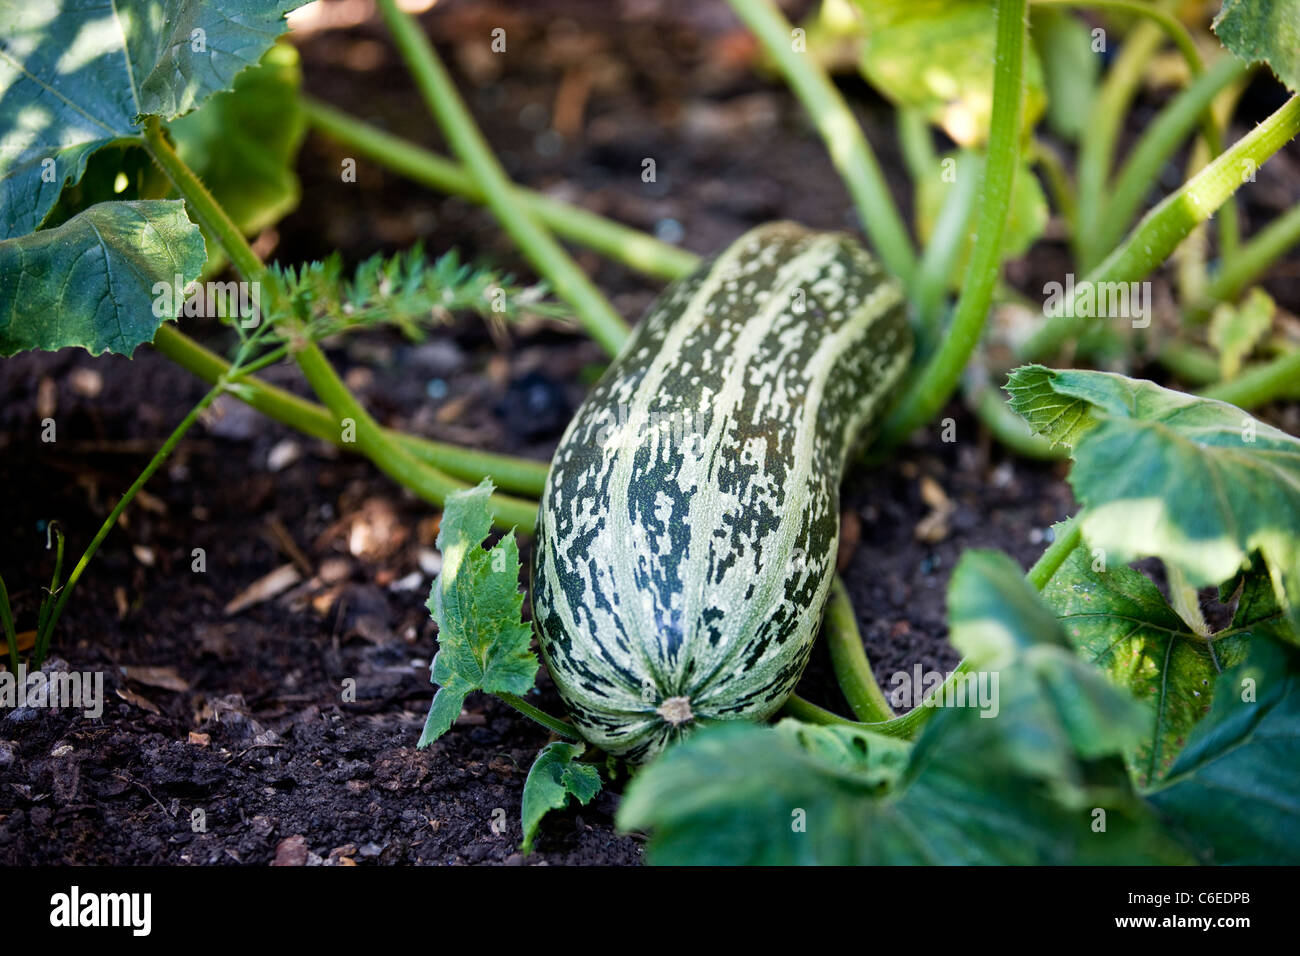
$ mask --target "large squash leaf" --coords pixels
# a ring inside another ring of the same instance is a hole
[[[1151,555],[1180,570],[1194,587],[1219,585],[1250,565],[1251,556],[1258,551],[1267,565],[1278,599],[1295,627],[1300,627],[1300,440],[1257,420],[1230,404],[1196,397],[1111,373],[1026,366],[1013,372],[1007,386],[1013,408],[1042,436],[1070,447],[1075,463],[1068,480],[1084,506],[1083,533],[1090,546],[1104,550],[1109,565],[1124,564]]]
[[[1269,640],[1254,641],[1250,661],[1225,676],[1210,713],[1198,726],[1160,788],[1147,798],[1198,846],[1205,863],[1271,865],[1300,863],[1300,669],[1294,649]]]
[[[1152,581],[1137,571],[1122,565],[1094,571],[1095,560],[1089,548],[1077,548],[1044,588],[1043,597],[1056,613],[1069,639],[1085,658],[1105,671],[1117,684],[1130,690],[1146,708],[1145,728],[1141,739],[1124,754],[1135,783],[1144,787],[1159,780],[1173,762],[1195,725],[1210,708],[1219,674],[1243,661],[1253,632],[1268,628],[1281,614],[1275,607],[1267,608],[1244,601],[1233,624],[1218,635],[1197,635],[1175,612]]]
[[[480,546],[491,530],[492,514],[488,505],[493,486],[487,478],[476,488],[454,492],[447,498],[436,544],[442,554],[442,569],[432,587],[428,606],[439,627],[439,648],[431,668],[433,682],[439,684],[418,746],[425,747],[442,735],[458,717],[466,697],[475,690],[524,694],[531,690],[540,663],[530,649],[531,628],[522,621],[522,594],[519,588],[520,565],[514,531],[505,535],[490,551]]]
[[[53,207],[64,185],[79,182],[91,154],[106,144],[137,135],[140,119],[151,114],[170,120],[191,110],[215,92],[229,88],[240,70],[257,62],[284,28],[284,14],[303,0],[229,0],[220,4],[193,0],[117,0],[113,3],[74,3],[69,0],[0,0],[0,21],[6,25],[0,44],[0,240],[35,231]]]
[[[990,0],[856,0],[866,34],[860,61],[864,77],[895,103],[919,109],[961,146],[975,146],[986,141],[991,117],[996,38],[995,4]],[[1046,103],[1042,69],[1031,47],[1025,51],[1025,81],[1024,128],[1031,128],[1042,114]]]
[[[1300,0],[1225,0],[1211,27],[1226,47],[1237,57],[1248,62],[1266,62],[1281,81],[1293,92],[1300,92]]]
[[[130,356],[141,342],[151,341],[159,325],[177,314],[154,308],[156,282],[174,288],[177,275],[182,288],[199,275],[205,260],[204,242],[197,226],[189,220],[181,201],[144,200],[97,204],[57,227],[0,243],[0,356],[28,349],[54,350],[78,345],[97,355],[107,350]]]
[[[788,720],[774,729],[734,723],[704,729],[642,770],[629,786],[617,817],[622,828],[650,829],[649,858],[658,863],[750,864],[1180,862],[1185,853],[1160,831],[1152,814],[1126,786],[1122,769],[1105,760],[1088,764],[1075,743],[1085,743],[1095,758],[1114,751],[1116,738],[1128,737],[1132,703],[1068,650],[1053,618],[1005,555],[966,555],[955,571],[950,597],[954,634],[976,658],[999,672],[996,716],[972,707],[945,707],[927,722],[915,745],[853,727],[810,727]]]

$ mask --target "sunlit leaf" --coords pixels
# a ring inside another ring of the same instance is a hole
[[[1085,508],[1082,529],[1089,546],[1103,549],[1112,567],[1151,555],[1178,569],[1194,587],[1219,585],[1247,567],[1255,551],[1263,555],[1279,601],[1295,625],[1300,625],[1300,441],[1229,404],[1196,397],[1111,373],[1026,366],[1013,372],[1007,386],[1012,405],[1041,435],[1070,446],[1075,463],[1068,480]]]
[[[193,0],[118,0],[110,4],[85,4],[62,0],[0,0],[0,146],[0,239],[23,235],[41,226],[65,185],[80,181],[90,154],[110,142],[138,135],[141,118],[153,115],[169,120],[190,111],[215,92],[229,88],[240,70],[257,62],[284,28],[284,14],[303,0],[228,0],[219,4]]]
[[[155,303],[176,303],[176,295],[160,300],[153,286],[161,282],[174,289],[178,275],[181,288],[199,275],[205,259],[203,238],[179,201],[143,200],[97,204],[61,225],[26,236],[0,241],[0,356],[28,349],[54,350],[77,345],[94,354],[110,351],[130,356],[139,344],[150,341],[163,321],[175,318],[178,308],[155,308]]]

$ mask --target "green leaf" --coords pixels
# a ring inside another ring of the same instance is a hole
[[[1094,557],[1087,548],[1078,548],[1070,555],[1042,592],[1046,602],[1053,608],[1071,642],[1086,659],[1106,672],[1115,683],[1133,693],[1146,710],[1144,733],[1136,745],[1126,749],[1125,760],[1138,786],[1149,786],[1164,776],[1197,723],[1210,708],[1219,673],[1242,662],[1253,630],[1262,620],[1249,620],[1258,609],[1240,608],[1232,627],[1217,636],[1204,637],[1193,632],[1172,609],[1154,583],[1137,571],[1122,565],[1094,571]],[[1281,617],[1275,607],[1271,618]]]
[[[1240,305],[1221,303],[1214,311],[1209,330],[1209,341],[1219,353],[1221,377],[1225,379],[1235,378],[1244,362],[1271,328],[1275,307],[1273,300],[1263,289],[1254,288]]]
[[[433,583],[428,606],[439,628],[439,648],[431,668],[433,682],[439,685],[418,746],[425,747],[443,734],[458,717],[466,697],[474,690],[525,695],[533,686],[539,662],[530,649],[531,628],[522,621],[522,594],[519,588],[520,565],[514,531],[504,535],[490,551],[481,547],[491,528],[492,514],[488,504],[494,485],[487,478],[475,488],[454,492],[447,499],[436,544],[442,555],[442,571]]]
[[[0,241],[0,356],[28,349],[54,350],[77,345],[96,355],[108,350],[130,356],[139,344],[150,341],[163,321],[174,318],[178,309],[156,309],[155,283],[165,283],[170,291],[179,275],[181,289],[200,274],[205,258],[204,242],[197,226],[188,219],[183,202],[159,200],[99,203],[59,226],[18,238]]]
[[[269,227],[297,206],[301,192],[293,166],[307,126],[299,101],[301,74],[297,50],[287,43],[275,43],[256,67],[243,71],[234,82],[233,90],[215,95],[199,109],[173,122],[169,128],[180,158],[198,174],[241,231],[249,235]]]
[[[971,706],[944,707],[926,723],[915,745],[855,727],[809,727],[787,720],[774,729],[730,722],[703,729],[641,771],[629,786],[617,815],[620,828],[651,830],[648,852],[652,862],[674,864],[833,864],[1182,862],[1184,853],[1158,829],[1155,818],[1129,788],[1118,765],[1085,762],[1076,741],[1095,754],[1112,753],[1130,718],[1130,702],[1069,650],[1053,619],[1005,555],[966,555],[956,570],[950,595],[954,638],[999,674],[996,712]]]
[[[1070,140],[1078,140],[1091,109],[1102,60],[1092,48],[1092,39],[1088,26],[1066,11],[1037,6],[1030,9],[1031,24],[1030,35],[1044,71],[1047,96],[1047,121],[1056,133]]]
[[[228,0],[219,4],[193,0],[119,0],[110,5],[78,4],[63,0],[0,0],[0,20],[6,25],[0,49],[0,239],[28,234],[43,223],[65,185],[80,181],[91,153],[113,141],[137,137],[140,119],[153,114],[168,121],[195,108],[211,94],[230,87],[239,71],[257,62],[284,28],[284,14],[303,0]]]
[[[520,849],[526,854],[531,853],[533,841],[541,821],[548,811],[567,808],[571,796],[577,798],[580,804],[586,805],[601,789],[601,777],[595,766],[576,762],[585,750],[585,744],[556,741],[549,744],[540,751],[530,770],[525,783],[522,802],[522,819],[523,841]]]
[[[1224,864],[1300,864],[1300,674],[1295,651],[1271,641],[1255,641],[1249,662],[1221,678],[1222,687],[1209,714],[1197,728],[1161,787],[1147,798],[1198,847],[1205,862]]]
[[[896,104],[920,109],[958,144],[965,146],[979,145],[987,139],[991,116],[996,39],[995,4],[990,0],[856,0],[866,33],[860,63],[865,78]],[[1031,129],[1044,110],[1046,101],[1042,69],[1032,49],[1025,50],[1025,95],[1023,128]]]
[[[1104,549],[1108,565],[1124,564],[1150,555],[1179,570],[1195,588],[1221,584],[1248,566],[1253,552],[1261,552],[1280,602],[1295,625],[1300,624],[1300,441],[1226,403],[1203,399],[1111,373],[1026,366],[1012,373],[1008,386],[1012,407],[1045,437],[1071,445],[1075,463],[1068,480],[1084,506],[1083,535],[1091,547]]]
[[[1300,0],[1225,0],[1211,27],[1224,45],[1238,58],[1247,62],[1266,62],[1277,76],[1293,93],[1300,91]]]

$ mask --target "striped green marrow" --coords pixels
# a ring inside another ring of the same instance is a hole
[[[660,296],[577,412],[552,461],[541,505],[532,567],[533,609],[545,662],[577,727],[591,743],[636,762],[646,759],[698,723],[733,718],[763,719],[781,706],[805,668],[834,571],[839,529],[839,486],[850,443],[877,418],[909,361],[912,346],[900,286],[851,237],[777,223],[755,229]]]

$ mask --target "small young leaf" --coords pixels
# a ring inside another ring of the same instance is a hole
[[[190,221],[181,201],[144,200],[98,203],[59,226],[22,237],[0,241],[0,355],[8,356],[27,349],[56,350],[77,345],[96,355],[108,351],[130,356],[138,345],[152,340],[162,321],[174,319],[180,307],[174,292],[168,292],[169,309],[155,309],[155,283],[164,283],[173,291],[177,274],[183,286],[198,276],[205,260],[205,244],[197,226]]]
[[[1110,565],[1124,564],[1151,555],[1178,569],[1194,588],[1221,584],[1249,565],[1252,553],[1261,552],[1279,600],[1295,625],[1300,624],[1300,441],[1224,402],[1203,399],[1111,373],[1026,366],[1013,372],[1007,387],[1014,407],[1039,433],[1071,445],[1075,465],[1068,479],[1085,509],[1082,534],[1091,547],[1103,549]]]
[[[1247,62],[1267,62],[1277,77],[1293,92],[1300,92],[1300,0],[1226,0],[1211,25],[1221,41],[1236,57]]]
[[[533,841],[541,821],[548,811],[566,808],[571,796],[577,798],[580,804],[586,805],[602,788],[599,770],[594,766],[576,762],[586,749],[584,744],[555,741],[549,744],[540,751],[530,770],[524,786],[522,805],[523,854],[531,853]]]
[[[1149,800],[1199,847],[1205,863],[1271,865],[1300,863],[1300,669],[1295,650],[1268,640],[1256,640],[1249,660],[1236,670],[1224,675],[1210,714],[1200,723],[1159,789],[1147,795]]]
[[[1223,302],[1214,311],[1209,330],[1209,341],[1219,353],[1221,375],[1225,380],[1236,377],[1245,358],[1249,356],[1270,329],[1276,305],[1269,295],[1261,288],[1254,288],[1239,306]]]
[[[490,531],[492,516],[488,503],[494,485],[487,478],[475,488],[452,493],[447,499],[436,544],[442,554],[442,569],[432,586],[428,606],[439,628],[439,648],[432,665],[432,681],[439,685],[418,746],[425,747],[442,735],[458,717],[467,695],[476,690],[524,695],[532,688],[539,662],[530,649],[531,628],[522,621],[518,549],[513,530],[488,551],[481,546]]]

